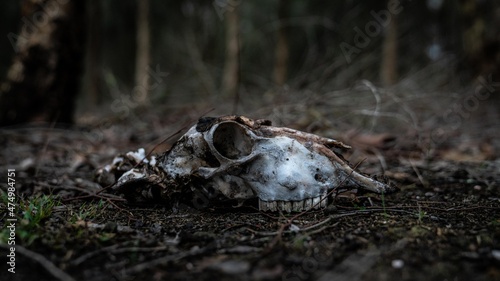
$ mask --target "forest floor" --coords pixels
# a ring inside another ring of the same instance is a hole
[[[7,169],[16,169],[16,229],[15,274],[8,272],[7,255],[10,249],[5,244],[9,236],[7,226],[9,197],[3,192],[0,206],[1,280],[302,280],[436,280],[463,281],[500,280],[500,160],[491,146],[471,152],[443,145],[427,150],[418,145],[412,136],[398,138],[389,146],[379,145],[390,138],[379,135],[366,135],[362,138],[342,139],[354,148],[346,157],[354,164],[363,159],[358,169],[369,174],[382,172],[400,187],[397,193],[383,196],[355,191],[338,195],[327,209],[292,214],[260,212],[253,206],[237,208],[214,206],[201,210],[185,205],[131,205],[116,195],[100,192],[100,188],[93,180],[95,170],[109,163],[116,154],[144,147],[149,150],[175,131],[190,125],[186,120],[196,120],[196,114],[185,114],[181,121],[166,117],[145,117],[142,123],[91,121],[84,127],[65,129],[37,127],[20,127],[2,130],[0,158],[2,191],[7,189]],[[155,151],[165,150],[177,136]]]

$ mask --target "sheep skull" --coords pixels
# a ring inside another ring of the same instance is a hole
[[[242,202],[248,199],[258,197],[260,210],[272,210],[299,211],[327,206],[327,192],[342,185],[360,188],[379,193],[387,193],[393,191],[393,187],[365,176],[353,170],[341,156],[340,151],[350,147],[338,141],[287,128],[271,126],[271,122],[267,120],[254,120],[241,116],[225,116],[217,118],[204,117],[176,142],[171,149],[158,158],[146,159],[130,153],[124,158],[143,164],[138,168],[133,168],[121,175],[114,189],[125,191],[130,189],[131,183],[143,182],[142,186],[134,185],[145,198],[154,197],[155,192],[145,186],[159,186],[160,197],[167,198],[174,192],[190,191],[200,193],[210,200],[221,199],[234,199]],[[106,167],[106,171],[111,172],[114,167]]]

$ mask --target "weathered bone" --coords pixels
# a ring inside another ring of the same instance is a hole
[[[351,148],[338,141],[287,128],[273,127],[268,120],[254,120],[241,116],[225,116],[218,118],[203,118],[175,143],[173,147],[152,163],[145,163],[141,168],[128,171],[119,178],[116,188],[125,192],[130,188],[131,183],[143,182],[150,186],[159,186],[164,197],[168,198],[172,193],[188,191],[201,192],[209,199],[218,198],[234,199],[241,201],[252,198],[259,197],[259,209],[266,211],[299,211],[327,206],[327,192],[342,185],[360,188],[379,193],[391,192],[395,189],[388,185],[367,177],[353,170],[340,155],[341,150]],[[137,160],[133,157],[127,157],[130,161]],[[146,194],[138,190],[135,194]]]

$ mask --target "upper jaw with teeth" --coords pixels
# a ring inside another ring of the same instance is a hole
[[[217,118],[203,118],[175,143],[171,149],[153,161],[143,162],[142,167],[134,168],[122,174],[114,188],[124,193],[130,192],[132,185],[134,190],[145,189],[137,193],[144,197],[153,197],[155,192],[150,191],[154,185],[162,198],[169,200],[173,193],[193,192],[203,195],[208,201],[222,198],[237,200],[241,202],[251,198],[259,197],[259,209],[266,211],[300,211],[316,208],[321,208],[327,205],[327,193],[341,185],[364,189],[378,193],[386,193],[394,191],[393,187],[365,176],[353,170],[341,156],[339,151],[350,148],[338,141],[287,128],[271,126],[271,122],[266,120],[254,120],[241,116],[224,116]],[[125,158],[133,162],[140,158],[129,153]],[[114,170],[108,167],[107,171]]]

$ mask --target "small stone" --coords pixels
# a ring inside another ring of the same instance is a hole
[[[150,228],[151,232],[156,234],[160,234],[163,228],[162,228],[161,224],[157,223],[154,223]]]
[[[293,224],[291,224],[290,227],[290,231],[294,232],[296,233],[300,231],[300,229],[297,225]]]
[[[400,269],[404,267],[404,261],[400,259],[394,259],[396,260],[392,260],[391,264],[393,268],[398,269]]]
[[[223,261],[210,266],[211,269],[230,275],[237,275],[246,273],[250,268],[250,263],[246,261],[232,260],[226,260],[228,261]]]
[[[494,258],[499,261],[500,261],[500,250],[492,250],[491,253]]]
[[[33,158],[26,158],[19,163],[18,167],[19,167],[18,169],[22,171],[25,171],[33,167],[35,167],[35,162]]]
[[[472,188],[474,188],[474,190],[480,191],[482,188],[480,185],[476,185]]]

